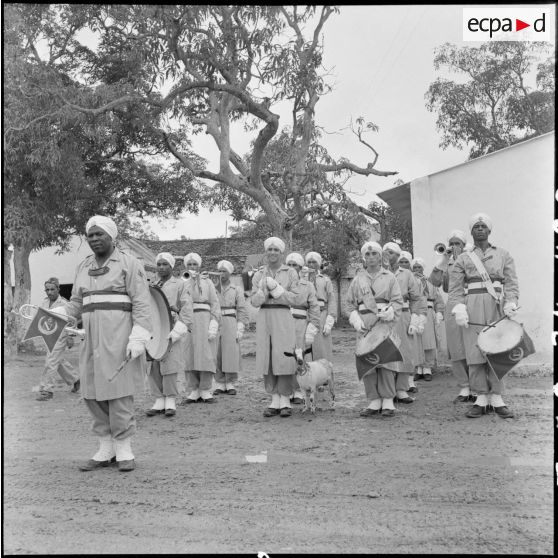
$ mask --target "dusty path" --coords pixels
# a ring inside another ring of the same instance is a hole
[[[138,433],[133,442],[138,469],[124,475],[114,467],[82,474],[75,466],[97,450],[85,405],[62,385],[51,402],[36,402],[30,388],[38,383],[43,357],[23,356],[5,365],[4,378],[3,546],[5,554],[66,553],[258,553],[444,553],[553,554],[553,457],[552,376],[509,377],[507,399],[517,418],[505,421],[494,415],[474,420],[465,418],[466,404],[454,405],[455,383],[446,368],[436,373],[431,383],[420,382],[417,402],[398,406],[397,417],[362,419],[357,412],[365,405],[364,390],[355,377],[352,334],[334,330],[337,409],[319,411],[314,419],[295,412],[290,419],[262,417],[267,402],[261,378],[256,374],[252,334],[244,343],[246,370],[237,396],[221,395],[217,404],[180,406],[174,418],[146,417],[143,412],[152,405],[149,396],[137,396]],[[264,455],[267,463],[248,462],[246,456]],[[72,349],[70,359],[77,363],[77,348]],[[327,409],[327,393],[319,404]]]

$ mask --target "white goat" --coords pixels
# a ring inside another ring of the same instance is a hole
[[[300,388],[305,392],[305,405],[302,411],[304,413],[310,408],[312,414],[316,414],[315,397],[317,388],[324,385],[328,385],[331,397],[331,408],[333,409],[335,405],[334,380],[333,366],[331,362],[326,359],[322,358],[315,361],[305,362],[304,355],[310,352],[311,347],[303,351],[300,347],[295,347],[293,352],[284,352],[284,356],[293,356],[297,364],[296,375]]]

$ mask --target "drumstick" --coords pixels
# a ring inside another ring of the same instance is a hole
[[[127,356],[118,367],[115,372],[108,380],[110,382],[120,373],[126,364],[130,361],[131,357],[131,355],[129,356]]]
[[[498,323],[507,318],[510,319],[508,316],[505,315],[503,316],[497,320],[489,324],[479,324],[481,323],[468,322],[469,325],[473,325],[485,327],[484,331],[485,331],[496,326]],[[518,305],[517,309],[521,308]]]

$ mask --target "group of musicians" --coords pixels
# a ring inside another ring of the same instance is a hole
[[[394,402],[413,403],[417,380],[431,381],[436,355],[435,325],[445,322],[448,350],[460,391],[454,402],[475,402],[465,415],[474,419],[492,411],[505,419],[514,416],[501,399],[503,386],[476,345],[476,337],[482,326],[504,315],[511,317],[517,312],[518,286],[513,260],[506,251],[487,242],[493,224],[488,216],[479,212],[470,219],[469,226],[474,244],[466,249],[466,235],[460,230],[451,231],[446,249],[426,279],[424,260],[402,250],[397,243],[366,242],[361,249],[363,267],[352,280],[346,297],[350,323],[357,332],[357,341],[379,324],[384,324],[397,344],[402,360],[381,363],[361,376],[369,405],[359,413],[365,417],[395,415]],[[99,438],[99,451],[79,468],[87,472],[117,462],[120,471],[133,471],[135,464],[130,442],[136,428],[132,395],[139,389],[145,370],[145,350],[152,333],[149,285],[139,260],[115,247],[117,227],[109,217],[93,216],[86,225],[86,237],[93,252],[78,267],[70,301],[55,311],[82,320],[86,338],[80,353],[81,393],[93,418],[93,431]],[[184,403],[213,402],[215,394],[236,394],[241,366],[240,340],[249,321],[243,289],[230,283],[234,265],[224,259],[218,263],[218,285],[201,269],[202,258],[194,252],[183,257],[187,278],[173,276],[175,257],[166,252],[156,255],[158,287],[165,293],[173,318],[170,349],[162,359],[149,362],[149,384],[155,400],[147,415],[175,415],[180,373],[186,372],[189,393]],[[330,278],[321,272],[322,257],[317,253],[283,255],[286,244],[275,236],[264,241],[266,263],[252,275],[251,305],[258,309],[256,321],[256,369],[263,374],[265,390],[271,398],[263,416],[291,417],[292,405],[303,401],[295,376],[295,360],[284,355],[296,347],[311,348],[310,359],[332,359],[331,331],[337,317],[336,303]],[[445,305],[439,286],[450,295]],[[113,372],[124,365],[122,372],[115,376]]]

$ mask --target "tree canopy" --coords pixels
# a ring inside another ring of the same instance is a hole
[[[356,139],[373,152],[372,160],[360,166],[342,158],[333,159],[321,145],[315,117],[316,105],[321,97],[331,91],[323,64],[323,30],[327,21],[337,10],[331,7],[298,6],[152,5],[50,5],[47,17],[41,13],[43,39],[48,40],[57,56],[55,65],[68,65],[73,81],[72,95],[56,95],[58,109],[94,121],[117,117],[128,143],[144,153],[150,150],[179,166],[173,169],[205,183],[198,190],[200,202],[229,209],[241,217],[245,209],[258,208],[264,212],[274,233],[288,239],[294,224],[321,210],[322,206],[347,202],[341,186],[350,174],[389,176],[396,172],[377,170],[378,153],[364,139],[364,132],[377,129],[361,120],[353,129]],[[201,153],[195,151],[193,138],[200,133],[208,134],[220,154],[216,169],[210,170]],[[253,138],[252,151],[245,157],[235,145],[235,133],[240,129]],[[289,105],[292,118],[290,125],[281,127],[276,107]],[[88,46],[78,37],[85,29],[94,35],[96,46]],[[283,152],[275,161],[269,154],[270,148],[279,144]],[[277,194],[277,184],[282,184],[283,198]],[[40,37],[32,36],[28,40],[32,46]]]
[[[555,60],[553,54],[540,62],[549,49],[544,43],[512,42],[488,42],[476,47],[460,47],[447,43],[436,50],[434,65],[437,70],[445,69],[460,76],[461,82],[439,77],[431,84],[425,96],[427,109],[438,114],[436,125],[442,136],[440,146],[445,149],[450,146],[470,148],[470,160],[554,129]],[[533,65],[537,62],[534,88],[528,85],[535,70]]]

